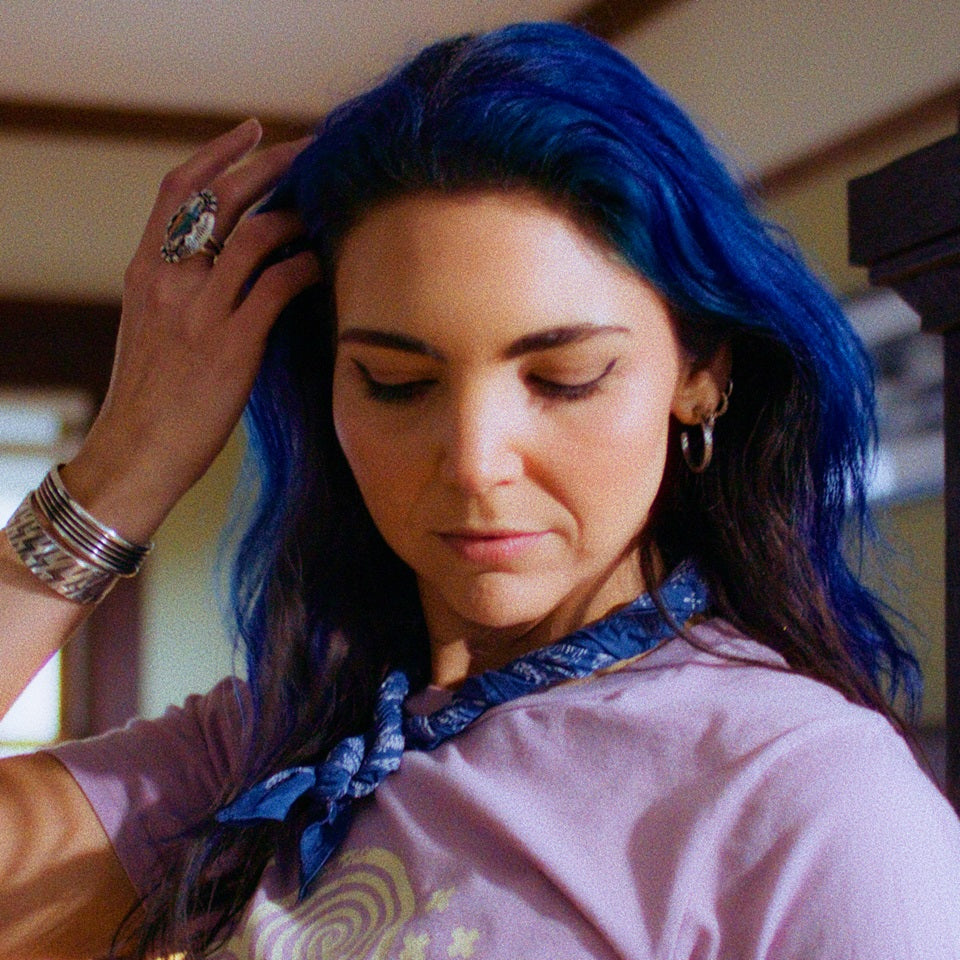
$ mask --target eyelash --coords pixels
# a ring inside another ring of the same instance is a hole
[[[422,396],[435,381],[425,379],[397,384],[384,384],[373,379],[367,371],[360,367],[363,376],[368,397],[379,402],[392,403],[403,403],[412,401]]]
[[[566,401],[575,401],[585,399],[599,390],[602,382],[613,369],[616,363],[615,359],[610,361],[598,376],[587,382],[578,384],[560,384],[539,377],[535,375],[530,375],[529,380],[534,383],[539,391],[549,399],[558,399]]]
[[[368,397],[379,402],[388,403],[407,403],[419,398],[437,381],[430,379],[415,380],[397,384],[386,384],[376,380],[360,362],[355,360],[354,363],[361,374]],[[570,402],[586,399],[599,389],[603,380],[611,373],[616,363],[615,359],[610,361],[598,376],[584,383],[574,384],[561,384],[533,375],[528,378],[538,392],[546,398]]]

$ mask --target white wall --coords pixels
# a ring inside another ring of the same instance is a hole
[[[232,635],[222,615],[222,592],[216,572],[220,537],[241,455],[242,443],[239,431],[199,484],[177,505],[156,536],[156,547],[144,571],[144,591],[142,668],[139,698],[141,713],[150,716],[158,714],[170,703],[180,703],[188,693],[204,692],[233,669]]]

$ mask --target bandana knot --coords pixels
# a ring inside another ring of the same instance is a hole
[[[240,824],[286,820],[295,804],[302,800],[307,810],[299,844],[301,899],[345,836],[351,820],[354,801],[372,793],[387,776],[399,768],[404,749],[431,750],[461,732],[488,709],[567,680],[580,679],[620,661],[645,653],[675,634],[673,623],[683,626],[692,616],[708,611],[709,593],[693,562],[687,561],[678,567],[659,589],[659,598],[670,619],[666,619],[649,593],[603,620],[580,629],[559,642],[526,655],[502,667],[467,679],[446,706],[429,715],[408,714],[403,709],[410,685],[404,670],[390,671],[379,689],[372,728],[367,734],[350,736],[335,745],[322,763],[286,768],[249,788],[216,814],[218,822]]]

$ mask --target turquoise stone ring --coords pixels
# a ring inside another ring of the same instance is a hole
[[[175,263],[201,252],[216,257],[222,250],[222,244],[213,237],[218,200],[211,190],[203,190],[194,194],[178,209],[169,222],[161,250],[162,259],[169,263]]]

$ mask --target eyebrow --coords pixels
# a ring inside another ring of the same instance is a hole
[[[425,341],[403,334],[367,328],[352,327],[345,330],[338,335],[338,343],[357,343],[407,352],[439,359],[444,359],[442,353],[431,347]]]
[[[630,327],[616,325],[583,323],[549,328],[524,335],[509,345],[504,352],[505,359],[513,359],[529,353],[557,348],[585,341],[599,335],[614,333],[630,333]],[[405,334],[368,328],[352,327],[343,331],[338,338],[339,343],[357,343],[402,351],[441,360],[445,359],[443,354],[422,340]]]
[[[525,354],[579,343],[599,335],[614,333],[630,333],[630,327],[605,324],[590,324],[584,323],[550,328],[522,336],[506,349],[505,354],[506,359],[513,359]]]

